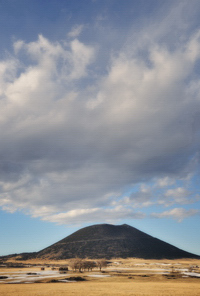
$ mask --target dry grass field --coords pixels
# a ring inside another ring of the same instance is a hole
[[[87,281],[89,282],[74,283],[70,283],[66,284],[62,283],[46,284],[32,284],[0,285],[0,296],[48,296],[77,295],[82,296],[91,295],[98,296],[115,295],[123,296],[138,295],[142,296],[146,295],[151,296],[159,295],[166,296],[200,296],[200,287],[199,283],[189,282],[186,283],[174,282],[171,281],[166,283],[161,281],[156,282],[144,281],[146,282],[130,281],[129,282],[123,281],[117,281],[113,282],[107,281]]]
[[[40,282],[8,284],[10,283],[0,282],[0,296],[60,296],[64,295],[68,296],[72,295],[87,296],[93,295],[94,296],[121,295],[128,296],[132,295],[167,296],[200,296],[200,277],[198,276],[200,271],[200,260],[154,260],[132,259],[114,259],[101,273],[96,268],[91,272],[85,271],[81,273],[70,270],[65,274],[58,274],[53,283],[52,279],[55,277],[41,279],[37,280]],[[36,265],[24,268],[8,268],[4,267],[0,268],[1,275],[8,274],[12,277],[19,273],[29,273],[27,272],[42,274],[41,265],[45,266],[45,272],[51,272],[52,266],[66,265],[66,261],[51,262],[43,261],[33,261],[29,264],[34,264]],[[70,278],[71,277],[81,277],[86,281],[68,282],[57,282],[57,280]],[[187,272],[192,271],[191,275],[198,275],[196,276],[188,276]]]

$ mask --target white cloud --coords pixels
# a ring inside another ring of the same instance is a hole
[[[185,197],[189,195],[191,193],[186,189],[181,187],[177,187],[179,188],[170,189],[166,191],[165,195],[168,197],[168,196],[171,197],[172,197],[172,196],[176,198],[179,197]]]
[[[86,209],[72,210],[68,212],[61,213],[53,215],[47,215],[49,216],[43,218],[43,220],[48,220],[46,221],[54,222],[60,224],[74,223],[75,224],[87,222],[88,223],[95,221],[93,220],[100,222],[100,221],[109,222],[117,221],[118,220],[131,218],[132,219],[141,219],[145,217],[145,214],[144,214],[140,212],[135,212],[129,209],[127,209],[121,206],[117,206],[117,207],[110,209],[94,208]]]
[[[83,30],[84,26],[85,25],[78,25],[74,26],[70,32],[68,34],[69,37],[75,38],[79,36]]]
[[[200,213],[199,210],[193,209],[185,210],[187,209],[181,208],[174,208],[174,209],[167,211],[165,211],[161,213],[152,213],[152,217],[157,218],[172,218],[178,221],[179,222],[181,222],[183,219],[194,216]]]
[[[161,188],[164,187],[170,186],[174,184],[176,180],[172,178],[170,178],[167,176],[168,177],[159,178],[156,182],[156,186],[161,187]]]
[[[177,203],[187,203],[195,192],[175,183],[192,173],[191,159],[198,159],[200,121],[193,118],[200,118],[200,86],[196,72],[200,56],[200,47],[199,32],[187,35],[173,47],[169,44],[160,42],[161,34],[160,28],[151,35],[151,43],[143,31],[139,32],[135,43],[128,42],[126,48],[115,50],[110,60],[103,71],[98,72],[99,66],[98,54],[95,50],[96,46],[87,45],[77,39],[63,42],[52,42],[43,36],[32,42],[18,41],[14,43],[15,55],[0,62],[0,93],[1,97],[0,104],[1,115],[0,124],[0,135],[1,139],[0,154],[1,163],[0,170],[1,181],[0,186],[1,205],[8,210],[20,209],[47,220],[60,223],[89,218],[95,220],[106,219],[106,215],[111,219],[130,217],[135,218],[143,216],[132,209],[160,204],[168,206]],[[144,185],[125,198],[127,188],[133,188],[135,184],[147,183],[154,182],[153,186]],[[164,212],[166,217],[179,215],[177,209],[172,212]],[[71,37],[78,35],[82,29],[77,27]],[[143,44],[143,54],[137,50]],[[182,212],[182,217],[188,213]]]
[[[72,54],[71,61],[73,62],[74,66],[72,73],[70,74],[70,78],[73,79],[78,79],[82,77],[86,76],[86,69],[93,59],[94,55],[94,49],[91,47],[89,47],[80,42],[79,40],[75,39],[70,43]]]

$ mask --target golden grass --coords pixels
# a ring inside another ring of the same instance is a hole
[[[106,273],[111,275],[110,277],[102,278],[93,278],[88,276],[96,273],[97,269],[93,272],[75,273],[71,271],[63,276],[66,278],[70,276],[78,276],[85,277],[88,281],[71,283],[44,283],[22,284],[0,284],[0,296],[62,296],[64,295],[69,296],[73,295],[84,296],[133,296],[191,296],[200,296],[200,278],[175,278],[170,279],[164,276],[145,271],[138,265],[135,264],[144,264],[151,268],[155,268],[157,266],[162,267],[162,264],[169,264],[172,266],[179,264],[183,267],[188,267],[192,265],[196,265],[200,266],[200,260],[180,259],[182,260],[150,260],[127,258],[129,259],[121,259],[120,258],[112,260],[112,267],[128,268],[126,271],[126,269],[114,272],[109,267],[104,269]],[[22,263],[41,264],[48,264],[65,265],[67,260],[60,261],[32,260],[31,261]],[[11,273],[19,270],[23,270],[24,272],[31,271],[31,272],[40,270],[40,266],[22,269],[18,268],[1,268],[1,272],[7,272]]]
[[[65,283],[31,284],[26,284],[0,285],[0,296],[59,296],[66,295],[91,296],[89,295],[98,296],[113,296],[130,296],[143,295],[154,296],[158,295],[167,296],[200,296],[200,283],[196,282],[188,283],[172,282],[140,282],[136,281],[122,282],[124,281],[115,282],[109,280],[105,281],[93,281],[73,283]]]
[[[183,265],[185,264],[188,265],[200,265],[200,260],[198,259],[179,259],[175,260],[165,259],[160,260],[156,259],[129,258],[125,259],[120,258],[116,258],[111,260],[113,262],[120,262],[124,266],[128,266],[128,265],[132,266],[135,264],[164,264],[162,263],[171,264],[179,264],[179,263]],[[58,265],[63,265],[68,264],[70,260],[69,259],[63,260],[58,260],[38,259],[30,259],[26,261],[22,261],[13,259],[12,258],[7,261],[7,262],[11,262],[29,264],[39,264],[41,265],[46,264],[51,265],[55,264]]]

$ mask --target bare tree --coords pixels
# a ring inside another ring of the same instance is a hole
[[[97,267],[97,265],[95,261],[89,260],[84,260],[79,258],[75,258],[75,259],[70,260],[69,266],[71,267],[73,271],[79,270],[77,271],[82,272],[80,271],[85,270],[92,271],[93,269],[93,268]]]
[[[83,267],[84,271],[86,268],[89,272],[91,269],[91,272],[93,268],[96,267],[96,263],[94,261],[88,260],[84,260],[83,263]]]
[[[104,259],[99,259],[96,263],[98,267],[100,270],[101,272],[102,267],[106,267],[107,265],[107,261]]]
[[[83,267],[83,260],[79,258],[75,258],[75,259],[70,260],[69,265],[72,269],[74,271],[79,270],[80,273],[81,271],[81,270]]]

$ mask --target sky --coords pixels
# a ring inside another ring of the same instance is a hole
[[[0,0],[0,183],[0,255],[38,251],[50,245],[83,227],[95,224],[108,223],[118,225],[125,223],[187,251],[200,255],[200,184],[199,180],[200,138],[200,1],[196,0],[140,0],[42,0]]]

